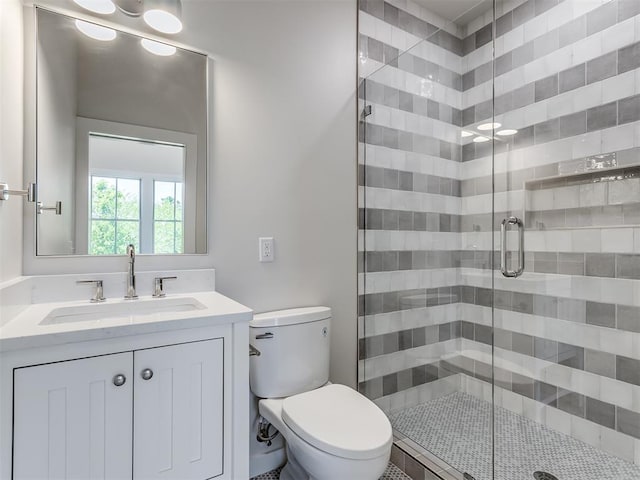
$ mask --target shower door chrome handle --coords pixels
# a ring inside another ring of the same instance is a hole
[[[524,245],[524,225],[521,219],[512,216],[503,220],[501,224],[501,247],[500,269],[503,276],[510,278],[518,278],[524,271],[525,260]],[[517,270],[509,270],[507,267],[507,225],[516,225],[518,229],[518,266]]]

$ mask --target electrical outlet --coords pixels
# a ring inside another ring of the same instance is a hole
[[[259,262],[273,262],[275,254],[274,249],[274,241],[273,237],[259,237]]]

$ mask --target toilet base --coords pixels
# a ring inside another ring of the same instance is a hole
[[[286,447],[287,459],[287,463],[283,468],[280,474],[280,480],[313,480],[303,468],[298,463],[287,445]]]

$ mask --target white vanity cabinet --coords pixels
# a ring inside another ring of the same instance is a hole
[[[186,295],[171,295],[165,301],[141,297],[135,304],[117,299],[98,304],[79,301],[33,304],[0,326],[0,480],[247,480],[249,476],[249,321],[252,317],[251,310],[216,292],[197,292]],[[192,309],[148,313],[150,305],[157,309],[166,304],[170,308],[194,305]],[[134,308],[144,313],[122,314]]]
[[[14,480],[31,479],[63,479],[67,478],[86,479],[110,478],[117,479],[131,478],[132,452],[132,386],[133,352],[123,353],[47,364],[16,369],[14,375],[14,463],[13,476]],[[124,383],[119,386],[113,385],[117,375],[123,375]]]
[[[134,352],[134,428],[133,469],[135,479],[205,480],[220,475],[223,468],[223,339],[204,341],[143,350]]]
[[[223,474],[224,371],[223,338],[218,338],[21,368],[14,370],[14,479],[146,479],[205,480]]]

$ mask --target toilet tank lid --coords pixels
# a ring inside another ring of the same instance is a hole
[[[331,318],[331,308],[322,306],[317,306],[313,307],[308,307],[288,309],[262,313],[254,315],[253,319],[249,323],[250,327],[272,327],[299,324],[322,320]]]

